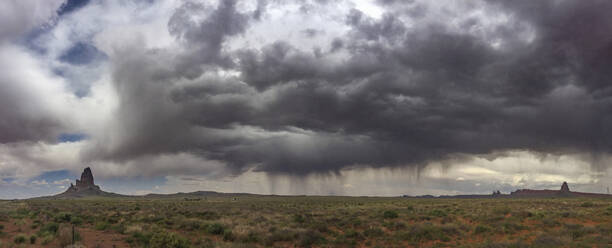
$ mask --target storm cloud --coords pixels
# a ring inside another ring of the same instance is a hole
[[[419,166],[431,161],[446,159],[457,154],[482,154],[515,149],[551,153],[572,152],[605,153],[611,150],[610,77],[612,38],[609,31],[612,21],[606,11],[612,8],[608,2],[545,1],[539,2],[468,2],[474,6],[506,16],[509,20],[494,27],[484,23],[491,17],[456,19],[429,18],[428,8],[422,8],[416,20],[405,10],[418,3],[388,2],[381,6],[387,8],[380,18],[372,18],[353,8],[343,19],[349,30],[332,38],[344,45],[340,50],[300,49],[285,41],[278,40],[258,48],[229,48],[224,45],[232,36],[244,35],[250,24],[258,21],[251,12],[241,12],[233,1],[223,1],[216,6],[193,5],[190,1],[178,9],[168,24],[169,32],[182,43],[182,51],[126,49],[116,61],[113,76],[120,100],[116,131],[122,133],[120,142],[101,142],[89,152],[94,159],[128,159],[149,154],[187,152],[222,161],[238,171],[253,167],[260,171],[290,173],[331,172],[349,166]],[[204,15],[197,23],[191,15]],[[451,26],[448,21],[460,22]]]
[[[110,161],[120,164],[156,155],[188,154],[221,163],[235,175],[248,171],[295,175],[337,173],[347,167],[423,167],[429,163],[471,156],[493,156],[499,152],[516,150],[548,154],[609,154],[612,150],[612,46],[612,2],[604,1],[490,1],[376,1],[377,14],[344,1],[256,1],[180,2],[165,21],[165,32],[172,46],[147,45],[145,35],[121,39],[102,46],[99,39],[92,42],[107,60],[110,88],[116,98],[116,105],[100,127],[77,126],[78,131],[88,134],[89,141],[80,152],[83,162]],[[39,140],[46,141],[74,126],[62,124],[60,116],[46,111],[26,117],[13,106],[36,97],[12,95],[13,88],[4,88],[0,93],[0,143]],[[299,26],[279,24],[279,20],[315,19],[322,22],[330,22],[330,26]],[[0,76],[1,82],[18,80],[8,74]],[[71,16],[87,10],[86,6],[72,11]],[[0,55],[0,63],[10,56]],[[9,30],[10,36],[20,32]],[[261,27],[269,24],[270,30]]]

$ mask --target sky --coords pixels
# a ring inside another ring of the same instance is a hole
[[[266,194],[348,195],[388,196],[489,193],[497,189],[506,193],[522,188],[556,189],[566,180],[572,190],[605,193],[612,182],[612,31],[612,1],[532,0],[505,1],[499,0],[336,0],[4,0],[0,5],[0,199],[25,198],[62,192],[89,166],[102,190],[126,194],[168,193],[204,190]]]

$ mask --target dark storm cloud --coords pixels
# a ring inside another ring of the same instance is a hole
[[[0,143],[9,143],[25,141],[40,141],[38,140],[52,141],[64,130],[63,123],[45,108],[36,94],[30,92],[32,89],[28,87],[27,79],[20,78],[19,70],[12,65],[14,61],[4,58],[15,54],[4,51],[0,47],[0,65],[7,70],[0,75],[0,107]],[[24,99],[31,99],[25,103]]]
[[[498,47],[487,37],[470,32],[470,28],[484,26],[483,20],[471,19],[459,24],[459,31],[444,24],[445,20],[430,19],[412,28],[404,18],[426,18],[428,6],[411,12],[396,6],[422,4],[417,2],[383,1],[381,6],[389,8],[380,19],[373,19],[357,10],[350,11],[345,20],[351,31],[334,38],[330,52],[300,50],[282,39],[260,48],[229,50],[224,45],[228,38],[243,34],[252,22],[260,21],[263,9],[248,13],[238,10],[234,1],[221,1],[220,6],[213,7],[189,3],[178,9],[168,25],[171,33],[184,44],[185,50],[174,56],[171,51],[124,48],[122,58],[114,58],[114,78],[121,104],[117,125],[118,137],[111,146],[102,141],[88,153],[91,158],[123,160],[150,154],[188,152],[224,162],[237,171],[252,167],[261,171],[299,174],[336,171],[351,165],[386,166],[420,166],[431,161],[446,159],[458,154],[484,154],[511,149],[556,153],[566,152],[609,153],[612,149],[612,90],[611,86],[612,46],[612,15],[612,3],[604,1],[491,1],[479,4],[517,18],[495,28],[490,35],[502,41]],[[237,76],[221,76],[211,73],[220,70],[235,71]],[[206,13],[206,18],[197,22],[191,17],[195,13]],[[333,60],[332,56],[341,52],[347,55],[341,60]],[[533,39],[522,37],[532,29]]]

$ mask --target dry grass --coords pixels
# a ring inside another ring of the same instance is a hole
[[[36,247],[57,247],[71,241],[71,225],[86,234],[81,243],[86,244],[92,239],[113,239],[116,247],[366,247],[578,247],[604,247],[612,245],[612,199],[419,199],[396,198],[240,196],[236,201],[231,197],[210,197],[197,201],[186,201],[182,199],[111,199],[107,198],[68,200],[33,200],[0,202],[1,247],[15,246],[13,237],[20,234],[28,237],[35,236]]]

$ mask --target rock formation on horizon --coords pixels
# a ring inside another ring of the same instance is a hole
[[[94,183],[94,178],[91,169],[87,166],[82,173],[80,179],[76,179],[76,185],[71,183],[69,188],[64,192],[60,194],[53,196],[59,198],[75,198],[93,196],[121,196],[121,195],[113,193],[102,191],[100,187]]]
[[[569,187],[567,183],[568,182],[563,182],[563,183],[560,190],[562,192],[570,192]]]
[[[87,169],[86,167],[81,175],[80,180],[78,178],[76,181],[76,186],[71,183],[70,188],[66,191],[73,191],[77,192],[87,190],[100,190],[100,187],[94,184],[94,178],[91,170],[88,166]]]

